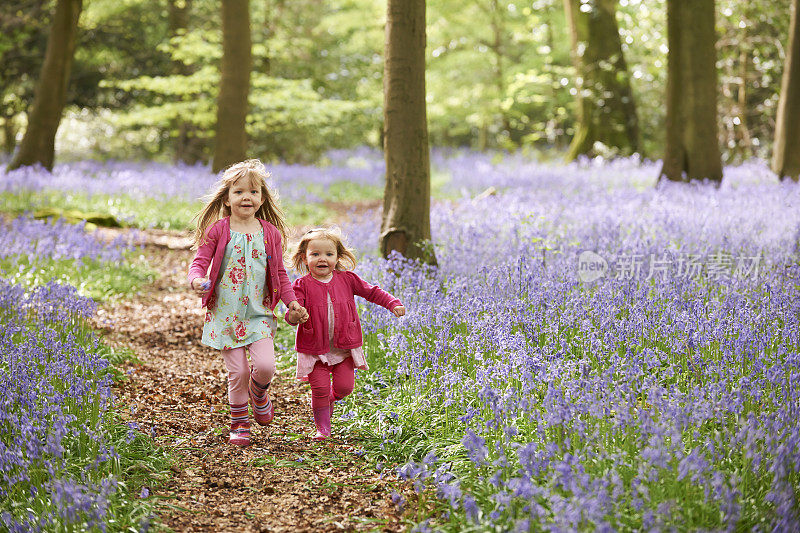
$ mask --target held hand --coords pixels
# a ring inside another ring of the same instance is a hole
[[[209,279],[204,277],[199,277],[192,280],[191,285],[196,294],[202,296],[209,292],[210,290],[211,283]]]
[[[299,314],[299,322],[301,323],[305,323],[309,318],[309,314],[307,310],[303,307],[301,305],[297,311]]]
[[[405,307],[401,305],[402,306],[397,306],[392,309],[392,313],[397,317],[401,317],[405,315]]]
[[[302,323],[306,322],[309,318],[307,312],[303,314],[298,310],[288,310],[285,316],[285,320],[291,325],[295,326]]]
[[[308,320],[309,316],[307,310],[296,301],[292,301],[288,306],[288,309],[286,317],[289,321],[296,324],[300,323],[304,323]]]
[[[284,318],[289,325],[296,326],[300,321],[300,316],[298,312],[294,310],[290,309],[285,314]]]

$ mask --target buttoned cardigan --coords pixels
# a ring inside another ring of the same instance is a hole
[[[211,267],[208,277],[211,283],[210,290],[202,297],[202,306],[212,310],[215,303],[215,288],[224,256],[226,247],[231,238],[230,233],[230,217],[224,217],[210,227],[197,251],[189,269],[188,278],[190,285],[195,278],[206,276],[210,263]],[[282,237],[279,230],[272,224],[266,220],[258,219],[262,226],[268,267],[265,276],[265,291],[263,304],[273,310],[280,299],[287,305],[297,298],[291,286],[283,261]]]
[[[398,299],[376,285],[369,284],[351,271],[334,271],[332,279],[326,283],[316,280],[309,274],[295,280],[293,288],[299,304],[305,307],[309,314],[309,319],[297,327],[295,349],[299,352],[311,355],[321,355],[329,352],[328,313],[327,299],[329,294],[334,311],[334,327],[333,346],[342,349],[353,349],[363,345],[362,331],[354,297],[358,295],[369,301],[382,306],[390,310],[403,304]]]

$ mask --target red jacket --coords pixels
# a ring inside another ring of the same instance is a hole
[[[230,236],[230,220],[228,216],[219,220],[208,229],[204,242],[198,249],[189,269],[188,279],[190,284],[196,278],[205,276],[211,263],[211,270],[208,277],[211,282],[210,291],[202,297],[202,306],[212,309],[215,303],[215,288],[220,272],[220,268]],[[263,228],[264,241],[268,268],[266,274],[264,299],[263,304],[271,309],[275,308],[280,299],[287,305],[297,299],[292,288],[283,263],[282,239],[279,230],[269,222],[259,219]]]
[[[360,347],[363,343],[361,326],[354,298],[357,295],[390,310],[403,304],[399,300],[379,287],[368,284],[352,271],[334,271],[332,279],[327,283],[316,280],[309,274],[297,279],[292,286],[300,304],[306,308],[309,314],[309,319],[297,328],[295,351],[311,355],[321,355],[329,352],[328,314],[327,295],[330,294],[335,319],[333,344],[336,348],[349,349]]]

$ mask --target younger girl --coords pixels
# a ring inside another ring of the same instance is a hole
[[[231,412],[230,443],[241,446],[250,445],[250,427],[248,409],[248,398],[252,405],[256,422],[264,426],[273,419],[274,409],[267,392],[275,371],[273,336],[276,325],[273,310],[280,299],[286,304],[296,321],[307,318],[306,310],[298,303],[283,264],[286,230],[283,214],[274,195],[266,185],[266,168],[257,160],[247,160],[226,169],[204,208],[198,213],[193,248],[198,249],[189,269],[188,280],[193,290],[202,297],[202,305],[207,308],[201,343],[220,350],[228,371],[228,394]],[[246,348],[250,355],[250,365],[247,358]]]
[[[349,269],[355,268],[356,260],[352,252],[345,247],[339,232],[334,229],[319,228],[308,231],[302,238],[292,258],[293,265],[298,272],[307,274],[294,282],[293,288],[300,304],[308,309],[308,318],[300,311],[288,311],[285,318],[290,325],[300,325],[296,334],[297,366],[297,379],[309,380],[312,391],[312,410],[317,431],[313,438],[318,441],[330,437],[333,402],[349,395],[354,388],[355,368],[368,369],[362,348],[362,332],[354,298],[355,294],[392,311],[398,317],[405,315],[405,308],[398,299],[376,286],[370,285]]]

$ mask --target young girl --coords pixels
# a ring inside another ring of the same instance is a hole
[[[273,310],[280,299],[286,304],[296,321],[307,318],[306,310],[298,303],[283,264],[286,230],[283,213],[266,183],[267,172],[259,160],[247,160],[227,168],[205,206],[198,214],[193,248],[197,251],[189,269],[188,280],[193,290],[202,297],[202,305],[207,309],[201,343],[220,350],[228,371],[228,392],[231,414],[229,443],[245,447],[250,444],[250,426],[248,412],[248,398],[252,405],[256,422],[264,426],[273,419],[274,409],[267,392],[275,371],[273,336],[276,325]],[[246,350],[251,354],[249,366]]]
[[[319,228],[308,231],[302,238],[292,258],[293,265],[298,272],[307,274],[293,282],[293,288],[300,304],[309,310],[307,317],[300,311],[289,310],[284,319],[293,326],[300,324],[296,335],[297,365],[297,379],[309,380],[312,391],[312,410],[317,431],[313,438],[321,441],[331,436],[331,418],[334,401],[343,399],[354,389],[355,369],[368,369],[362,348],[362,332],[354,298],[357,295],[391,310],[397,318],[405,314],[405,308],[398,299],[376,286],[370,285],[349,269],[355,268],[356,260],[352,252],[345,247],[338,231],[334,229]]]

